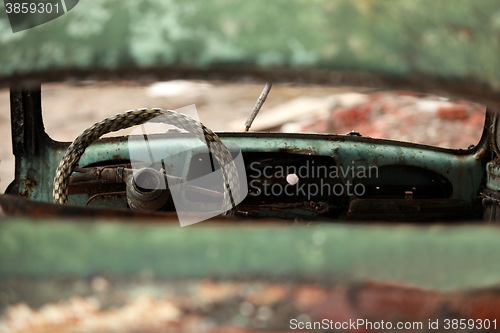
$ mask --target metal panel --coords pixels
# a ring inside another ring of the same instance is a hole
[[[415,0],[381,1],[317,0],[313,1],[293,0],[258,0],[247,2],[228,0],[180,0],[160,1],[146,0],[132,1],[111,0],[107,1],[82,1],[71,11],[59,18],[35,28],[12,34],[5,12],[0,13],[0,41],[2,48],[0,56],[0,77],[3,84],[16,78],[37,78],[44,81],[73,76],[135,76],[138,69],[147,74],[161,77],[184,76],[232,78],[245,75],[263,78],[287,79],[341,83],[366,82],[366,74],[340,75],[329,72],[318,73],[310,70],[319,69],[362,72],[400,79],[430,77],[447,80],[450,85],[484,85],[483,93],[500,88],[500,64],[498,60],[500,25],[500,5],[496,0],[456,1]],[[374,79],[373,84],[384,82],[389,85],[394,81]]]
[[[223,229],[214,219],[190,228],[183,228],[173,225],[126,224],[98,221],[86,223],[56,222],[12,220],[1,223],[0,278],[20,275],[33,277],[80,276],[96,272],[128,276],[148,269],[156,275],[169,278],[188,277],[195,278],[215,276],[238,277],[264,276],[268,278],[294,279],[304,277],[319,281],[359,281],[370,280],[385,283],[394,283],[443,290],[464,290],[491,286],[500,284],[500,265],[495,255],[500,251],[500,229],[486,226],[461,226],[419,227],[415,226],[326,224],[309,227],[297,225],[292,226],[262,225],[258,227],[250,225],[225,225]]]

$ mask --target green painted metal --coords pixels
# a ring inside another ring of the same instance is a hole
[[[451,150],[437,149],[416,145],[402,145],[397,142],[384,141],[380,142],[335,135],[297,135],[293,136],[276,134],[244,134],[220,133],[225,143],[238,146],[243,152],[273,152],[286,151],[291,153],[328,156],[332,157],[339,163],[343,170],[354,167],[380,167],[388,165],[408,165],[428,169],[444,176],[453,184],[454,188],[451,199],[464,200],[470,204],[476,199],[485,173],[484,164],[480,155],[472,153],[464,154]],[[23,160],[22,170],[28,178],[36,180],[36,184],[21,184],[21,192],[26,191],[28,198],[50,202],[54,173],[57,166],[65,150],[65,146],[57,146],[45,145],[43,149],[45,153]],[[155,152],[164,150],[173,156],[178,156],[175,160],[166,160],[172,175],[186,178],[188,161],[191,155],[204,149],[198,139],[177,137],[149,141]],[[104,161],[126,160],[130,158],[130,149],[134,149],[135,142],[124,139],[113,141],[98,142],[88,148],[80,161],[81,167]],[[82,205],[87,197],[70,197],[70,203]],[[192,153],[178,155],[182,152],[192,149]]]
[[[266,140],[258,140],[256,136],[254,140],[250,140],[246,137],[226,138],[244,151],[278,151],[282,149],[287,149],[291,152],[296,151],[335,157],[345,171],[350,166],[362,166],[366,168],[373,166],[381,167],[388,165],[404,164],[425,168],[446,176],[455,186],[452,198],[456,199],[473,200],[479,189],[484,173],[480,158],[474,154],[456,155],[449,151],[436,151],[417,146],[402,146],[395,142],[365,142],[340,136],[320,136],[314,139],[308,139],[306,135],[293,137],[281,138],[277,135],[276,137],[266,138]]]
[[[198,71],[203,75],[211,71],[230,71],[230,77],[247,75],[258,71],[285,74],[299,70],[306,73],[315,69],[361,72],[394,78],[418,77],[443,79],[493,91],[500,90],[500,64],[498,60],[500,37],[500,3],[495,0],[402,0],[398,1],[374,0],[274,0],[237,1],[233,0],[175,0],[156,1],[82,0],[69,14],[37,27],[13,35],[4,12],[0,10],[0,84],[19,82],[19,76],[35,77],[44,81],[59,80],[67,75],[79,77],[79,71],[103,75],[106,70],[117,74],[129,69],[166,76],[179,69]],[[176,226],[131,225],[98,221],[88,224],[76,224],[72,219],[55,222],[33,222],[3,219],[0,224],[0,278],[23,275],[28,277],[79,276],[101,271],[122,275],[134,275],[146,269],[164,277],[243,276],[261,274],[288,279],[294,274],[338,280],[392,282],[439,289],[466,289],[499,286],[500,267],[496,255],[500,251],[499,228],[483,226],[436,226],[432,227],[332,224],[309,228],[262,226],[214,226],[205,221],[205,226],[183,229]],[[449,151],[397,145],[381,141],[377,144],[344,137],[341,141],[303,136],[264,139],[251,135],[223,139],[237,144],[245,151],[275,151],[280,149],[335,157],[344,164],[354,161],[360,165],[402,163],[425,167],[447,176],[455,186],[453,198],[471,201],[478,192],[485,173],[484,140],[478,153],[460,154]],[[54,172],[65,148],[42,138],[37,154],[21,160],[16,178],[26,182],[20,185],[22,194],[35,200],[49,201]],[[128,158],[126,141],[92,145],[82,158],[82,165],[117,157]]]
[[[61,78],[56,73],[66,73],[111,71],[118,73],[126,69],[167,73],[175,68],[205,71],[225,69],[243,75],[258,70],[266,71],[281,70],[287,71],[318,69],[361,72],[396,78],[415,77],[429,77],[460,81],[479,87],[484,83],[493,90],[500,88],[500,64],[497,60],[500,29],[500,4],[493,0],[468,1],[456,0],[452,5],[446,0],[401,0],[396,2],[368,0],[353,1],[345,0],[286,0],[245,2],[230,0],[174,0],[164,1],[142,0],[125,2],[118,0],[98,1],[83,1],[66,14],[45,24],[14,34],[8,27],[8,20],[4,12],[0,12],[0,80],[9,81],[20,75],[36,76],[44,81]],[[290,146],[299,149],[314,149],[318,154],[333,156],[345,164],[355,160],[358,165],[385,165],[393,163],[404,163],[429,168],[450,178],[455,187],[452,198],[472,201],[477,192],[485,171],[476,155],[457,156],[441,152],[394,146],[390,144],[309,141],[302,137],[289,140]],[[25,181],[19,185],[24,196],[49,202],[53,175],[64,148],[50,145],[48,140],[38,155],[22,160],[18,178]],[[96,162],[117,154],[127,159],[126,150],[117,151],[117,146],[99,144],[89,148],[81,164]],[[286,148],[285,141],[277,139],[266,141],[245,137],[234,141],[245,149],[260,151]]]
[[[500,284],[500,263],[495,259],[500,250],[500,229],[486,226],[446,226],[434,227],[326,224],[312,227],[298,226],[213,226],[214,221],[207,221],[196,227],[184,228],[173,225],[136,225],[104,222],[74,223],[70,221],[48,222],[30,222],[19,220],[11,220],[0,223],[0,277],[5,278],[21,275],[29,277],[79,276],[95,273],[128,276],[148,271],[159,277],[177,278],[182,277],[196,278],[209,276],[238,277],[264,276],[292,280],[298,278],[325,279],[329,281],[372,281],[403,284],[444,290],[479,288]]]
[[[464,80],[468,83],[484,83],[496,89],[500,88],[500,63],[498,59],[500,27],[500,4],[495,0],[401,0],[397,1],[373,0],[261,0],[247,1],[225,0],[141,0],[133,1],[111,0],[82,1],[67,14],[40,26],[13,34],[4,11],[0,12],[0,78],[6,79],[23,74],[33,75],[44,74],[44,80],[51,80],[51,75],[59,71],[72,72],[87,70],[94,72],[132,68],[182,68],[202,70],[221,68],[247,73],[257,69],[320,69],[351,70],[402,77],[412,75]]]

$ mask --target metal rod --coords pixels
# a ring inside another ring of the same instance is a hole
[[[255,105],[253,110],[249,116],[245,124],[245,131],[247,132],[250,128],[253,122],[261,108],[267,97],[270,91],[272,86],[272,82],[268,82],[265,86]]]
[[[117,191],[115,192],[110,192],[98,193],[91,196],[87,201],[85,205],[87,207],[91,201],[101,196],[113,196],[122,195],[126,195],[126,191]]]

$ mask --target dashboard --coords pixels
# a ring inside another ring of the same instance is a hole
[[[470,151],[445,149],[386,140],[376,140],[369,138],[331,135],[263,133],[218,133],[227,146],[233,159],[239,158],[243,167],[238,172],[238,180],[243,192],[235,207],[235,214],[242,217],[317,220],[377,220],[424,221],[473,218],[480,214],[480,201],[477,197],[484,174],[479,159]],[[210,174],[222,170],[217,160],[204,144],[184,133],[169,133],[150,138],[148,143],[157,154],[147,161],[137,160],[133,141],[123,138],[102,139],[88,148],[80,162],[80,166],[72,177],[69,187],[69,203],[80,206],[172,212],[179,208],[173,189],[177,186],[188,186],[182,197],[185,209],[195,209],[200,206],[215,207],[224,198],[225,182],[222,174],[207,181]],[[156,186],[161,183],[169,195],[163,195],[161,204],[143,209],[130,201],[130,188],[137,187],[142,193],[144,189],[135,185],[137,177],[124,177],[127,171],[132,174],[141,169],[142,178]],[[115,176],[121,172],[122,178]]]

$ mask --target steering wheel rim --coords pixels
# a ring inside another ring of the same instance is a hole
[[[229,207],[225,204],[231,203],[232,211],[235,207],[233,193],[239,193],[239,181],[234,164],[232,163],[232,157],[228,149],[216,134],[201,123],[183,114],[170,110],[166,110],[158,108],[143,108],[145,109],[130,110],[105,119],[95,124],[88,128],[73,141],[66,151],[57,168],[53,183],[53,187],[52,198],[54,203],[63,204],[67,204],[67,199],[69,180],[70,176],[74,170],[87,147],[105,134],[145,123],[149,121],[168,123],[185,130],[198,137],[201,141],[206,143],[209,150],[214,156],[221,167],[223,177],[226,190],[224,192],[224,207]]]

